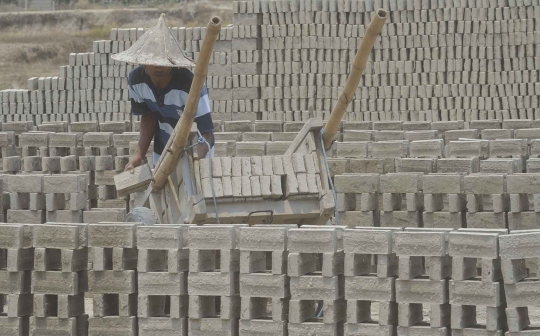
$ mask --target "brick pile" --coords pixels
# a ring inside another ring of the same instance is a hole
[[[279,199],[283,197],[318,197],[321,190],[321,179],[318,158],[311,154],[299,154],[295,153],[289,156],[262,156],[240,157],[216,157],[212,159],[211,166],[208,159],[202,159],[195,163],[195,171],[197,190],[206,198],[213,198],[211,181],[213,182],[214,194],[218,201],[222,199]]]
[[[399,259],[399,270],[396,282],[396,301],[398,305],[398,333],[402,335],[416,335],[420,333],[444,334],[448,332],[450,325],[450,307],[448,295],[448,280],[451,275],[451,258],[447,255],[446,244],[446,237],[449,230],[439,229],[407,229],[406,231],[394,233],[394,251]],[[423,307],[429,312],[429,316],[424,316]]]
[[[347,110],[346,121],[458,121],[522,119],[539,119],[537,73],[540,68],[536,46],[540,41],[540,35],[534,19],[540,15],[540,2],[533,0],[504,2],[496,1],[450,1],[428,2],[341,0],[336,1],[286,0],[282,1],[251,0],[233,2],[233,24],[222,29],[212,55],[207,80],[212,110],[218,120],[273,120],[304,121],[315,116],[326,118],[337,100],[340,89],[344,86],[354,55],[377,7],[387,9],[389,17],[377,41],[354,100]],[[112,61],[109,55],[128,49],[144,32],[144,28],[112,29],[109,40],[94,41],[92,52],[69,54],[69,64],[61,67],[58,76],[29,78],[27,89],[0,91],[0,113],[3,121],[33,121],[37,124],[50,121],[112,121],[137,120],[130,115],[126,76],[134,66]],[[197,59],[205,33],[206,27],[173,27],[172,31],[189,57]]]
[[[527,229],[537,228],[533,198],[538,171],[539,145],[533,134],[537,131],[534,121],[507,120],[502,123],[496,121],[454,122],[345,122],[337,140],[350,138],[351,127],[356,128],[356,139],[364,132],[374,139],[374,134],[385,134],[380,141],[337,141],[329,152],[329,166],[337,188],[338,206],[342,223],[350,227],[358,225],[416,227],[463,227]],[[49,221],[96,223],[102,221],[122,221],[127,211],[135,205],[129,196],[117,197],[113,176],[122,171],[135,147],[138,135],[126,122],[87,122],[44,124],[38,128],[47,130],[35,132],[30,122],[3,123],[0,135],[3,173],[2,210],[4,221],[34,223]],[[228,121],[216,123],[218,142],[217,148],[226,150],[213,159],[212,176],[218,202],[227,202],[235,198],[270,199],[281,197],[310,197],[318,192],[320,167],[312,160],[313,142],[309,141],[293,157],[282,156],[302,123],[265,121]],[[207,197],[211,197],[209,161],[196,160],[197,190]],[[435,138],[428,140],[388,140],[387,135],[396,133],[429,132]],[[40,181],[56,181],[64,176],[69,180],[85,178],[79,189],[53,183],[45,190]],[[354,144],[344,152],[341,144]],[[472,142],[462,136],[479,136]],[[503,134],[523,137],[506,139]],[[404,149],[405,157],[394,157]]]
[[[137,295],[139,286],[137,280],[137,246],[136,233],[137,225],[128,223],[102,223],[88,226],[89,261],[91,265],[88,275],[88,295],[92,300],[92,314],[89,320],[89,336],[94,336],[107,334],[118,335],[136,335],[138,330],[137,321]]]
[[[0,254],[4,256],[0,269],[0,296],[3,308],[0,324],[2,335],[141,335],[345,335],[506,335],[513,336],[534,334],[536,329],[538,268],[538,230],[524,230],[508,233],[507,229],[348,228],[323,226],[261,225],[250,227],[243,225],[204,226],[174,225],[145,227],[137,223],[48,223],[44,224],[0,224]],[[321,315],[315,315],[319,303],[323,303]],[[91,301],[84,305],[85,295]]]
[[[15,224],[13,225],[2,225],[1,231],[0,252],[3,256],[0,271],[1,284],[0,289],[0,296],[2,299],[2,316],[0,316],[0,333],[4,335],[11,335],[28,334],[30,325],[29,320],[33,310],[33,298],[31,292],[31,273],[34,266],[34,252],[32,244],[32,226],[21,224]]]
[[[189,305],[189,334],[194,336],[213,335],[236,335],[239,326],[240,310],[239,279],[240,262],[239,258],[240,252],[238,248],[238,231],[242,226],[226,225],[222,226],[189,227],[189,270],[188,283]]]
[[[189,250],[187,248],[189,226],[173,226],[137,227],[138,270],[138,303],[139,335],[154,335],[158,333],[162,335],[188,335],[188,308],[189,304],[188,291]]]
[[[505,313],[506,301],[502,278],[501,261],[499,253],[499,235],[508,233],[506,229],[490,230],[474,229],[448,233],[448,254],[452,259],[452,278],[449,285],[449,298],[451,306],[451,322],[452,334],[458,336],[473,333],[481,333],[485,335],[503,335],[507,325]],[[480,308],[485,308],[486,315],[483,321],[479,319]]]
[[[33,315],[30,319],[30,335],[51,334],[81,336],[87,335],[88,316],[85,312],[84,293],[88,291],[87,273],[88,265],[88,225],[66,224],[68,225],[50,223],[50,225],[39,225],[33,226],[32,236],[34,251],[34,265],[32,273],[32,283],[31,290],[34,306]]]
[[[523,233],[517,232],[507,235],[501,236],[499,240],[505,293],[506,293],[506,313],[509,333],[508,331],[507,335],[512,336],[518,336],[536,333],[537,325],[531,324],[531,316],[529,310],[532,310],[538,306],[538,300],[537,293],[539,285],[538,278],[538,268],[532,266],[538,264],[530,262],[532,258],[537,258],[538,240],[540,232],[536,231],[524,231]]]
[[[398,307],[396,301],[395,283],[398,272],[398,259],[393,249],[392,234],[393,230],[384,228],[373,230],[358,228],[345,230],[343,243],[345,255],[345,298],[347,302],[347,319],[345,327],[345,334],[358,336],[381,335],[395,335],[397,329],[398,315]]]
[[[289,308],[290,297],[289,278],[287,274],[288,246],[288,226],[241,228],[238,243],[240,254],[240,295],[241,299],[240,334],[245,335],[269,335],[284,336],[288,334]]]
[[[290,284],[291,298],[289,308],[289,335],[294,336],[309,334],[342,335],[346,318],[346,305],[344,289],[344,267],[343,228],[337,227],[304,227],[296,229],[290,229],[288,236],[289,249],[288,262],[288,274],[290,278]],[[322,316],[316,314],[322,303]]]

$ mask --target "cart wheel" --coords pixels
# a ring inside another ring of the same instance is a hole
[[[144,207],[136,207],[126,215],[126,222],[142,222],[144,225],[149,226],[154,225],[159,223],[157,218],[152,210],[148,208]]]

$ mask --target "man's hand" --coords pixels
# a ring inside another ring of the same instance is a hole
[[[197,151],[198,159],[202,159],[207,157],[206,156],[209,151],[209,146],[205,143],[203,144],[199,144],[197,147]],[[209,132],[202,133],[202,135],[205,139],[208,144],[214,143],[213,142],[213,132],[211,131],[207,131]]]
[[[204,144],[200,144],[197,146],[197,150],[198,158],[200,159],[204,159],[209,151],[208,146],[205,142]]]
[[[133,169],[141,165],[145,162],[144,157],[142,157],[138,152],[130,161],[125,167],[125,170],[123,171],[133,171]]]

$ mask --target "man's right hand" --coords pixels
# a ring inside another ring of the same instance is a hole
[[[125,170],[123,171],[131,171],[137,167],[141,165],[145,162],[144,157],[138,154],[136,154],[125,167]]]

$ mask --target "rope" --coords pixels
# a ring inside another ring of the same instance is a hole
[[[331,175],[327,158],[326,150],[324,147],[324,142],[323,138],[324,132],[324,127],[321,132],[321,146],[323,153],[325,166],[328,178],[328,181],[330,185],[334,200],[335,204],[335,225],[339,225],[340,221],[338,209],[338,204],[337,197],[333,181]]]

